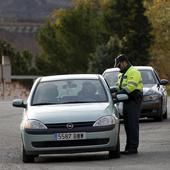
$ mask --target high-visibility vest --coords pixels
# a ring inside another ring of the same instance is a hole
[[[138,90],[142,92],[143,90],[143,86],[142,79],[140,71],[135,68],[132,66],[130,66],[126,72],[124,73],[126,74],[120,73],[119,72],[117,85],[118,91],[123,89],[129,94],[136,90]]]

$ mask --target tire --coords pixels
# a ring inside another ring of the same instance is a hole
[[[120,158],[120,140],[118,136],[118,139],[116,149],[115,151],[109,151],[109,159],[112,159],[115,158],[113,159]]]
[[[154,118],[155,121],[159,122],[163,121],[164,117],[163,119],[163,105],[161,101],[161,106],[159,110],[158,111],[159,115],[155,117]]]
[[[38,155],[30,155],[26,154],[26,152],[24,147],[23,145],[22,154],[22,159],[24,163],[33,163],[34,162],[34,158]]]
[[[168,115],[167,114],[167,108],[166,111],[163,115],[163,119],[167,119]]]
[[[163,120],[163,115],[161,113],[159,116],[155,117],[154,118],[155,121],[158,122],[162,122]]]

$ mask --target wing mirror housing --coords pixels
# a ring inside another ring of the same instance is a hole
[[[23,99],[16,99],[14,100],[13,100],[12,104],[14,107],[18,107],[25,108],[28,106],[25,104]]]
[[[168,80],[166,79],[161,79],[160,81],[160,85],[167,85],[168,84]]]
[[[127,94],[117,94],[115,99],[114,97],[113,99],[115,103],[120,102],[122,102],[128,100],[128,98],[129,98]]]

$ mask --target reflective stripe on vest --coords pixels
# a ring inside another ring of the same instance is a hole
[[[118,81],[117,83],[118,87],[120,87],[119,90],[123,89],[126,90],[127,93],[130,93],[134,91],[135,90],[137,90],[142,91],[143,87],[141,74],[137,69],[132,66],[126,71],[126,73],[124,75],[122,74],[121,73],[118,77]],[[122,83],[120,88],[121,78],[122,80]],[[122,75],[123,75],[123,77],[123,79],[122,79]]]

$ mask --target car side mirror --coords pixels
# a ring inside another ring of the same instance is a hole
[[[161,79],[160,81],[160,85],[167,85],[168,84],[168,80],[166,79]]]
[[[120,102],[122,102],[128,100],[128,95],[126,94],[118,94],[117,93],[116,98],[113,99],[115,103]]]
[[[13,100],[12,104],[15,108],[16,107],[26,108],[27,106],[28,105],[24,104],[24,100],[22,99],[16,99],[14,100]]]

